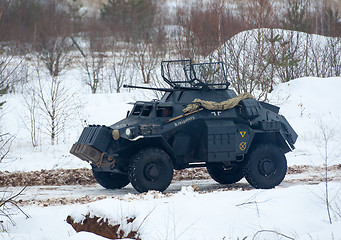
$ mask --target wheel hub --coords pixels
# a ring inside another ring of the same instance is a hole
[[[269,158],[265,158],[263,159],[259,162],[258,169],[259,167],[259,171],[263,176],[267,176],[270,175],[274,172],[275,168],[274,162],[270,159]]]
[[[144,174],[147,179],[152,181],[157,179],[158,178],[160,174],[159,169],[157,164],[153,163],[150,164],[145,167],[145,169]]]

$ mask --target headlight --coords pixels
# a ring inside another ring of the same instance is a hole
[[[137,130],[135,127],[130,127],[125,130],[125,135],[126,133],[127,138],[132,139],[136,137],[138,135]]]
[[[132,132],[130,128],[127,128],[125,132],[126,136],[127,134],[127,137],[131,138],[129,137],[132,137]]]
[[[119,131],[116,129],[112,131],[112,136],[114,140],[118,140],[120,136]]]

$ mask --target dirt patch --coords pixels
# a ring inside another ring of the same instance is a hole
[[[83,168],[79,169],[67,169],[45,170],[26,172],[0,172],[0,187],[14,186],[40,186],[47,185],[51,186],[72,185],[84,185],[95,184],[96,182],[93,176],[91,169]],[[184,180],[188,180],[211,179],[206,169],[207,168],[193,168],[181,170],[175,170],[174,173],[173,182],[178,181]],[[316,167],[305,165],[296,165],[288,167],[287,174],[301,174],[307,172],[320,172],[324,171],[324,167]],[[328,171],[337,171],[341,170],[341,164],[338,165],[330,166]]]
[[[206,168],[201,167],[203,168],[192,168],[181,170],[175,170],[174,172],[173,181],[190,180],[211,179],[209,178],[211,178],[206,169]]]
[[[26,172],[0,172],[0,187],[15,186],[41,186],[46,185],[50,186],[73,185],[83,185],[96,184],[96,181],[93,176],[91,169],[83,168],[79,169],[67,169],[45,170]],[[209,179],[210,177],[207,172],[205,168],[192,168],[194,169],[177,170],[174,172],[174,176],[173,181],[187,180],[198,179]]]
[[[341,164],[337,164],[339,165],[335,165],[328,167],[330,171],[331,170],[341,170]]]
[[[288,167],[287,174],[298,174],[310,172],[317,172],[315,173],[321,172],[325,172],[325,167],[314,166],[306,165],[295,165]],[[337,171],[341,170],[341,164],[337,164],[339,165],[328,166],[328,172]]]
[[[96,183],[91,170],[84,168],[79,169],[65,169],[49,170],[45,170],[26,172],[0,172],[0,187],[11,186],[34,186],[47,185],[52,186],[71,185],[82,184],[80,185],[92,184]]]
[[[15,202],[20,206],[31,205],[36,205],[44,207],[52,206],[56,206],[74,204],[84,204],[101,200],[107,198],[107,196],[102,196],[91,197],[86,195],[86,196],[75,198],[65,197],[44,199],[45,200],[23,200],[21,199]]]
[[[104,237],[111,239],[121,239],[125,238],[141,240],[140,235],[137,231],[131,230],[132,231],[126,233],[122,228],[120,228],[121,224],[117,223],[119,224],[112,225],[108,223],[108,219],[104,219],[96,216],[92,217],[88,214],[83,221],[78,223],[74,221],[71,216],[68,216],[66,220],[68,223],[72,225],[76,232],[84,231],[91,232]],[[135,221],[136,217],[127,217],[127,218],[123,220],[127,222],[124,224],[131,224]]]
[[[316,170],[315,167],[314,167],[307,165],[295,165],[293,166],[289,166],[287,169],[287,174],[299,174],[310,171],[314,171]]]

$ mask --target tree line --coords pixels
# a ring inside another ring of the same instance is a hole
[[[112,37],[111,41],[122,41],[132,43],[137,43],[143,41],[152,43],[160,48],[174,49],[174,42],[176,40],[179,53],[184,50],[183,54],[192,57],[190,52],[186,53],[184,49],[194,48],[192,54],[206,55],[239,32],[250,29],[259,28],[278,28],[318,34],[326,36],[341,36],[341,27],[338,0],[286,0],[282,1],[266,0],[237,1],[236,4],[229,4],[223,0],[192,1],[186,0],[171,13],[169,8],[165,8],[165,2],[153,0],[108,0],[96,13],[82,10],[82,5],[75,0],[48,0],[44,1],[34,0],[0,0],[0,21],[1,31],[0,36],[1,42],[6,42],[10,44],[14,44],[22,51],[40,50],[47,38],[71,36],[88,32],[103,32],[97,37],[108,36]],[[180,27],[173,30],[166,27],[171,25]],[[178,39],[180,32],[186,39]]]

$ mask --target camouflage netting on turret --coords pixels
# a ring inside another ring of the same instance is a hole
[[[238,105],[241,100],[246,99],[253,99],[254,97],[249,93],[242,93],[237,96],[237,97],[224,101],[217,103],[219,102],[200,100],[202,99],[195,99],[192,104],[188,104],[186,108],[182,110],[184,113],[191,112],[197,110],[200,106],[209,110],[225,110],[233,108]]]

